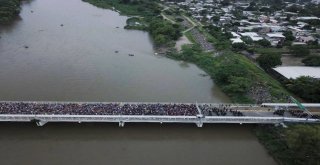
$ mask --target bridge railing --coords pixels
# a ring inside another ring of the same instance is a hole
[[[202,118],[197,116],[156,116],[130,115],[0,115],[0,121],[26,122],[34,120],[44,121],[49,122],[152,122],[185,123],[199,123],[197,122],[206,123],[271,123],[294,122],[306,122],[311,123],[320,122],[320,120],[318,119],[295,118],[289,117],[258,117],[238,116],[240,117],[232,116],[207,116]]]
[[[195,102],[193,103],[175,102],[80,102],[82,101],[77,102],[59,101],[0,101],[0,103],[23,103],[42,104],[133,104],[131,105],[140,104],[184,104],[188,105],[192,104],[205,105],[219,106],[220,105],[229,105],[232,107],[260,107],[260,105],[256,104],[240,104],[222,103],[199,103]]]
[[[104,116],[104,115],[99,116],[85,115],[70,115],[66,116],[60,115],[36,115],[35,117],[40,120],[53,121],[74,121],[91,122],[95,122],[93,121],[100,122],[120,122],[118,121],[127,122],[177,122],[185,123],[192,122],[196,122],[197,118],[194,116],[142,116],[134,115],[130,116],[124,115],[118,115],[112,116],[114,115],[108,115]]]
[[[121,121],[126,122],[170,122],[189,123],[193,123],[198,121],[198,120],[197,116],[154,116],[132,115],[133,116],[125,115],[0,115],[0,121],[27,121],[38,120],[50,122],[117,122]]]
[[[16,121],[18,122],[23,121],[27,122],[32,120],[35,119],[35,115],[13,115],[9,114],[11,115],[0,115],[0,121]]]
[[[241,116],[237,117],[227,116],[211,116],[209,117],[205,117],[203,120],[204,123],[217,123],[221,122],[228,123],[279,123],[284,122],[284,121],[283,117],[259,117]]]

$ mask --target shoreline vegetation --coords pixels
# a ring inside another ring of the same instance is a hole
[[[288,128],[279,127],[275,127],[271,125],[259,125],[253,130],[255,134],[259,140],[265,147],[270,155],[272,155],[275,160],[278,164],[285,165],[320,165],[320,125],[294,124],[292,125],[288,125]]]
[[[19,14],[21,9],[20,6],[20,0],[0,0],[0,24],[2,24],[6,23],[10,21]]]
[[[179,24],[174,24],[162,18],[161,11],[162,7],[158,5],[158,0],[138,0],[140,1],[133,0],[82,0],[84,1],[101,8],[110,9],[114,10],[118,12],[122,15],[125,15],[131,17],[127,19],[127,25],[123,28],[128,29],[148,31],[153,39],[153,41],[158,52],[161,53],[167,52],[169,48],[174,46],[175,42],[178,38],[182,36],[182,30]]]
[[[274,102],[283,102],[287,101],[287,92],[282,88],[281,84],[268,75],[262,70],[255,65],[249,60],[245,57],[230,51],[225,52],[221,52],[219,56],[213,56],[212,53],[202,52],[198,45],[194,45],[192,46],[183,46],[181,53],[174,52],[168,54],[168,57],[175,59],[194,63],[209,74],[224,92],[230,97],[233,102],[238,103],[251,103]]]

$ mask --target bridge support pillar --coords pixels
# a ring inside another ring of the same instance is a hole
[[[285,123],[280,123],[280,124],[283,128],[287,128],[287,125],[283,124]]]
[[[120,121],[119,123],[119,127],[124,127],[125,123],[126,122]]]
[[[198,122],[197,124],[196,122],[197,127],[201,128],[202,126],[203,128],[203,123],[202,122]]]
[[[46,121],[40,121],[42,120],[36,122],[37,126],[43,126],[48,122]]]

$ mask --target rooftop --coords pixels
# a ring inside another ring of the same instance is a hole
[[[243,32],[245,33],[240,33],[240,35],[245,36],[254,37],[258,37],[259,35],[257,33],[253,32]]]
[[[285,77],[289,79],[291,79],[289,78],[295,79],[301,76],[308,76],[320,79],[320,67],[315,67],[297,66],[280,66],[282,67],[277,67],[273,69]]]
[[[285,38],[285,35],[284,37],[282,33],[269,33],[265,35],[269,36],[267,37],[274,38]]]
[[[230,39],[232,42],[232,44],[237,43],[243,43],[243,41],[239,38],[234,38]]]

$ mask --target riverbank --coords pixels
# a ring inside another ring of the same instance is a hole
[[[260,142],[265,146],[268,151],[274,158],[279,164],[286,165],[316,165],[320,164],[320,125],[314,125],[301,124],[297,125],[288,125],[288,128],[269,126],[271,125],[260,125],[255,128],[254,131]]]
[[[93,5],[101,8],[114,10],[119,12],[121,15],[132,16],[137,16],[150,17],[155,16],[160,14],[161,9],[156,3],[151,0],[136,1],[130,2],[132,1],[118,0],[83,0],[81,1],[87,2]]]
[[[269,76],[263,71],[246,58],[238,54],[236,54],[230,51],[222,52],[219,56],[215,56],[210,53],[202,51],[198,45],[191,46],[184,46],[180,53],[176,52],[168,54],[168,57],[179,60],[182,60],[194,63],[207,72],[222,89],[227,95],[229,95],[232,101],[238,103],[251,103],[274,102],[281,102],[285,101],[287,93],[281,86],[281,84]]]
[[[175,24],[162,18],[161,13],[162,6],[157,5],[159,4],[152,0],[135,1],[115,0],[84,0],[82,1],[87,2],[95,6],[102,8],[115,10],[116,11],[123,15],[130,16],[132,17],[127,20],[127,25],[123,28],[130,29],[141,30],[148,31],[150,34],[156,47],[157,53],[164,53],[168,51],[172,47],[175,45],[175,41],[179,39],[182,35],[182,30],[179,24]]]
[[[10,21],[20,13],[20,0],[0,0],[0,24],[6,23]]]

